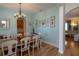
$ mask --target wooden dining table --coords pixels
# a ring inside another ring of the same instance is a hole
[[[17,42],[17,47],[20,47],[21,46],[20,41],[22,38],[12,39],[14,38],[10,38],[8,39],[0,39],[0,56],[1,54],[1,47],[2,43],[9,41],[13,41],[16,40]],[[30,35],[30,37],[31,37],[31,36]]]
[[[13,38],[7,39],[0,39],[0,51],[1,49],[1,45],[2,43],[12,40],[10,41],[17,40],[18,41],[17,46],[19,50],[21,46],[20,42],[21,43],[22,42],[20,40],[25,37],[18,37],[17,39],[11,39]],[[32,39],[29,40],[31,45],[32,45],[33,41],[33,39],[34,35],[29,35],[31,36],[26,36],[26,37],[30,37]],[[1,54],[1,50],[0,52]]]
[[[4,42],[11,41],[12,40],[16,40],[11,38],[10,38],[8,39],[0,39],[0,44],[2,44]]]
[[[20,40],[25,37],[17,37],[17,39],[10,38],[8,39],[0,39],[0,47],[1,49],[1,44],[5,42],[10,41],[17,40],[19,42],[17,44],[19,45],[20,44]],[[30,36],[26,36],[26,37],[30,37],[32,39],[29,40],[31,43],[33,36],[34,35]]]

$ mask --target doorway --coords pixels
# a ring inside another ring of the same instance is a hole
[[[65,49],[64,54],[67,55],[77,55],[75,56],[79,55],[79,51],[78,53],[79,47],[79,7],[78,7],[76,8],[75,8],[71,10],[67,13],[65,15]]]

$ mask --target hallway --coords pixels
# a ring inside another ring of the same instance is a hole
[[[72,37],[72,39],[70,38],[65,39],[67,40],[67,44],[64,52],[64,55],[71,56],[79,56],[79,42],[75,42]]]

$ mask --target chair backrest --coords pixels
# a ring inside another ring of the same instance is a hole
[[[38,40],[39,39],[39,35],[35,35],[34,34],[33,39],[37,39]]]
[[[17,47],[17,41],[15,40],[8,40],[10,41],[6,41],[1,44],[2,52],[4,56],[5,54],[4,50],[5,52],[5,47],[7,47],[8,53],[5,55],[9,56],[12,55],[16,55]],[[13,48],[15,48],[15,51],[12,51]]]
[[[38,33],[39,39],[41,38],[41,33]]]
[[[35,46],[37,43],[38,45],[39,35],[34,35],[33,38],[32,38],[35,43]]]
[[[21,45],[25,44],[24,45],[24,48],[28,48],[29,40],[32,38],[28,37],[25,37],[21,39]]]

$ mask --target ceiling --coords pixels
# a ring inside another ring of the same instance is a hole
[[[36,13],[40,11],[41,10],[43,10],[51,8],[56,6],[60,6],[62,4],[58,3],[23,3],[21,4],[22,10],[23,11],[24,10],[32,13]],[[13,9],[17,10],[18,8],[19,10],[19,4],[17,3],[0,3],[0,6],[3,7]]]
[[[62,3],[22,3],[21,5],[22,11],[28,11],[28,14],[30,12],[31,13],[35,13],[40,12],[41,9],[41,11],[51,8],[58,6],[63,5]],[[16,10],[20,9],[19,8],[19,4],[17,3],[0,3],[0,7],[11,9]],[[68,19],[74,17],[79,17],[79,8],[76,8],[71,10],[66,14],[65,15],[65,19]]]
[[[68,12],[65,16],[65,19],[68,20],[75,17],[79,17],[79,7],[74,9],[73,9]]]

